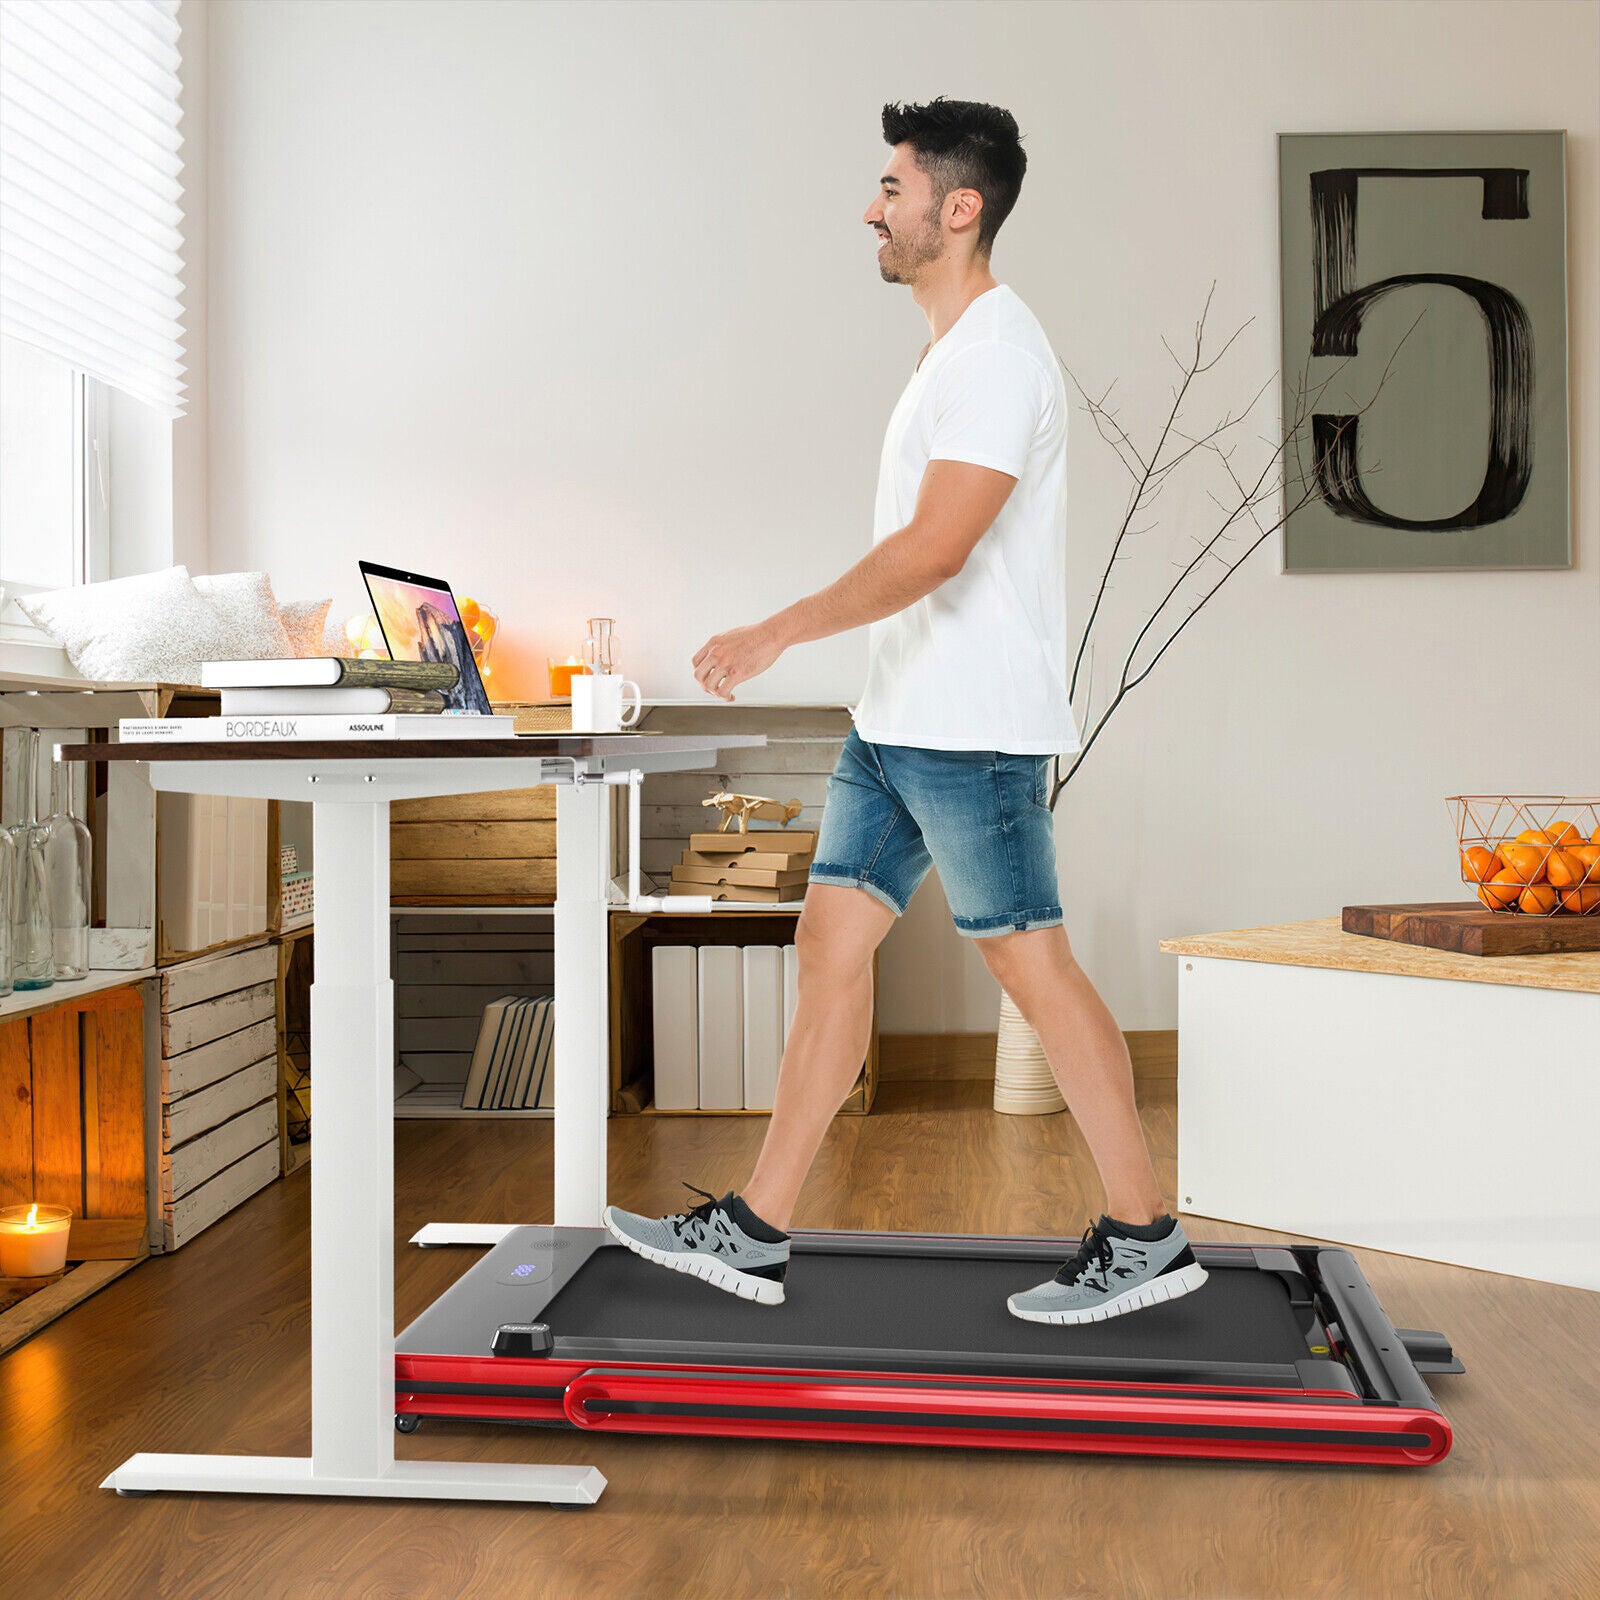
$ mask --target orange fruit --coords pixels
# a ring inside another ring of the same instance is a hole
[[[1547,884],[1533,884],[1523,889],[1518,899],[1518,907],[1522,912],[1532,915],[1547,915],[1557,911],[1561,897],[1556,889]]]
[[[1600,880],[1600,844],[1590,844],[1584,843],[1570,847],[1567,853],[1576,858],[1584,868],[1584,880]]]
[[[1550,846],[1546,843],[1523,842],[1525,836],[1516,843],[1504,843],[1499,846],[1499,854],[1505,862],[1507,870],[1516,875],[1517,881],[1527,884],[1539,883],[1545,877],[1546,861],[1550,853]]]
[[[458,615],[464,627],[470,629],[478,620],[480,613],[480,607],[476,601],[468,597],[461,597],[458,601]]]
[[[1479,898],[1489,909],[1497,911],[1510,909],[1517,901],[1523,886],[1515,873],[1508,869],[1496,874],[1488,883],[1481,884],[1478,889]]]
[[[1546,864],[1546,873],[1549,883],[1559,888],[1572,886],[1581,883],[1585,876],[1585,865],[1572,851],[1557,849],[1551,851]]]
[[[1497,852],[1480,845],[1469,847],[1461,853],[1461,869],[1463,881],[1480,884],[1490,881],[1504,866]]]
[[[1585,842],[1579,828],[1569,821],[1559,820],[1549,824],[1546,830],[1555,845],[1561,847]]]
[[[1600,825],[1597,826],[1590,836],[1590,842],[1600,846]]]
[[[1576,914],[1591,914],[1600,909],[1600,884],[1565,889],[1560,896],[1563,910]]]

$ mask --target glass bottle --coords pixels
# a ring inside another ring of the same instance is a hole
[[[583,644],[582,653],[592,672],[599,674],[613,674],[619,671],[614,619],[605,617],[588,618],[589,635]]]
[[[13,979],[15,990],[40,990],[53,984],[54,972],[50,898],[44,851],[45,828],[38,821],[37,777],[40,736],[37,729],[28,729],[24,735],[20,776],[21,798],[21,820],[9,829],[15,850],[12,878]]]
[[[77,768],[57,760],[52,763],[51,790],[51,813],[44,825],[44,855],[52,923],[54,976],[57,981],[78,981],[88,976],[92,846],[91,836],[76,807]]]
[[[11,910],[13,891],[15,848],[9,829],[0,826],[0,997],[11,994],[14,988],[14,942]]]

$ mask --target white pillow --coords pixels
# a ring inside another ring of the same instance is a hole
[[[177,566],[163,571],[17,598],[23,613],[60,643],[78,672],[88,679],[111,682],[144,680],[197,685],[200,661],[225,657],[228,631],[216,606],[200,593],[185,567]]]
[[[297,657],[318,657],[324,655],[323,638],[326,621],[332,602],[331,597],[323,600],[282,602],[279,606],[279,614],[290,640],[293,655]]]
[[[327,657],[340,658],[353,658],[356,652],[346,633],[344,621],[330,616],[325,622],[320,652],[315,652]]]
[[[296,654],[280,615],[268,575],[263,572],[238,572],[196,577],[193,582],[198,591],[210,601],[218,613],[225,640],[220,654],[202,659],[250,660],[281,659]]]

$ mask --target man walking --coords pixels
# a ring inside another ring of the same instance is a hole
[[[1029,1321],[1068,1324],[1102,1320],[1193,1291],[1207,1278],[1160,1194],[1135,1106],[1129,1055],[1115,1020],[1075,960],[1064,932],[1047,789],[1051,757],[1080,745],[1067,693],[1065,571],[1067,401],[1059,366],[1041,326],[1016,294],[991,274],[992,243],[1019,196],[1026,163],[1014,117],[998,106],[944,100],[883,108],[883,134],[891,152],[866,215],[884,281],[907,285],[929,321],[930,338],[890,419],[880,462],[872,551],[833,584],[759,623],[714,636],[693,658],[698,683],[724,700],[793,645],[870,625],[868,680],[829,786],[804,909],[798,921],[799,994],[764,1147],[745,1187],[660,1220],[607,1207],[604,1222],[618,1240],[643,1257],[764,1305],[783,1302],[792,1210],[828,1126],[853,1083],[870,1037],[873,952],[935,863],[959,933],[975,939],[987,965],[1035,1031],[1097,1163],[1108,1205],[1053,1280],[1009,1296],[1010,1312]]]

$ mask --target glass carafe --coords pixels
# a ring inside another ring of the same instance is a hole
[[[618,663],[617,642],[614,619],[603,617],[588,618],[589,634],[582,647],[582,656],[592,672],[598,674],[614,674],[620,671]]]
[[[45,860],[45,829],[38,819],[37,777],[40,736],[37,729],[24,730],[19,777],[21,807],[20,820],[9,829],[15,852],[12,875],[11,923],[13,935],[13,982],[16,990],[42,989],[53,984],[54,972],[50,895]]]
[[[78,981],[88,976],[92,870],[92,840],[87,826],[79,816],[76,802],[79,768],[58,761],[52,763],[51,812],[44,825],[44,855],[52,923],[54,976],[57,981]]]
[[[14,934],[11,911],[14,882],[15,847],[9,829],[0,826],[0,996],[12,994],[14,987]]]

